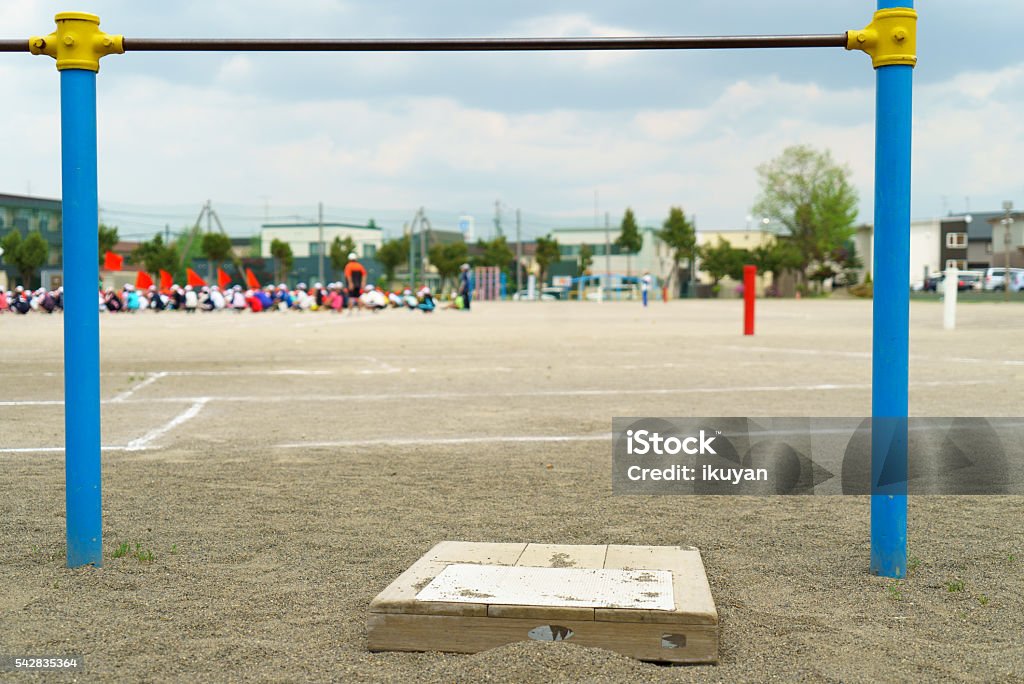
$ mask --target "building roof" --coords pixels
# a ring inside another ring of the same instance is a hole
[[[621,230],[621,226],[615,225],[611,225],[607,229],[603,226],[589,227],[567,227],[551,228],[550,233],[582,232],[603,233],[607,231],[613,234],[618,234]],[[639,226],[638,229],[644,232],[652,232],[656,229],[651,226]]]
[[[42,208],[54,210],[61,210],[61,200],[32,196],[8,194],[0,193],[0,206],[10,206],[22,208]]]
[[[343,228],[381,231],[383,229],[379,226],[375,226],[354,224],[337,222],[323,222],[322,224],[315,222],[296,222],[294,223],[265,223],[261,225],[261,229],[303,228],[318,228],[321,224],[325,229],[332,228]]]

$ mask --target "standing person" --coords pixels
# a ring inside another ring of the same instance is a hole
[[[360,302],[359,298],[367,276],[367,272],[364,266],[358,261],[357,253],[353,252],[348,255],[349,260],[344,269],[348,293],[348,299],[351,313],[351,307],[360,307]]]
[[[463,263],[460,268],[460,275],[458,292],[457,294],[462,297],[463,306],[463,310],[470,310],[472,287],[470,272],[470,268],[468,263]]]
[[[648,271],[645,271],[643,276],[641,279],[641,285],[643,306],[647,308],[648,304],[649,292],[652,285],[652,277]]]

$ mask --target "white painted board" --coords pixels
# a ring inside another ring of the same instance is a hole
[[[569,568],[551,568],[470,564],[450,564],[416,595],[416,600],[511,605],[646,609],[668,611],[675,610],[671,571]]]

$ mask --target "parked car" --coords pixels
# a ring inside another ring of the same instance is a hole
[[[978,272],[965,271],[958,273],[958,291],[975,290],[980,290],[982,282],[982,274]]]
[[[940,285],[944,278],[944,274],[941,272],[937,272],[929,275],[925,280],[914,287],[915,290],[930,292],[940,291]]]
[[[983,273],[975,271],[958,271],[957,291],[977,290],[981,289]],[[914,285],[913,288],[916,291],[929,291],[942,292],[946,276],[946,272],[938,272],[932,274],[925,280]]]
[[[531,298],[529,290],[524,289],[513,294],[512,299],[515,301],[530,301],[557,301],[558,297],[542,291],[534,291]]]
[[[984,273],[983,284],[983,289],[987,291],[1002,291],[1004,288],[1005,275],[1006,269],[1001,267],[988,268]],[[1010,289],[1015,292],[1020,290],[1022,286],[1021,274],[1024,274],[1024,269],[1018,268],[1010,268],[1011,277],[1010,284]]]

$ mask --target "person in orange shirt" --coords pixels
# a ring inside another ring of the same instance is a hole
[[[360,297],[362,290],[367,278],[367,272],[364,266],[358,260],[357,253],[353,252],[348,255],[349,260],[344,269],[347,286],[348,296],[348,304],[351,312],[352,308],[361,306],[360,301]]]

